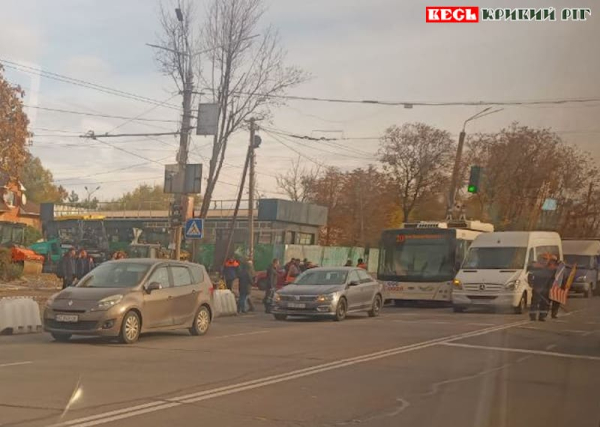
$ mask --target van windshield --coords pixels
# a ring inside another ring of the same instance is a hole
[[[593,264],[593,260],[592,262],[593,257],[588,255],[574,255],[566,254],[564,256],[566,264],[571,265],[576,265],[580,268],[590,268]]]
[[[527,248],[523,247],[472,247],[469,251],[466,259],[463,265],[462,269],[520,269],[524,268],[527,250]]]

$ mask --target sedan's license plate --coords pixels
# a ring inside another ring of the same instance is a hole
[[[299,308],[297,309],[305,308],[306,306],[306,304],[300,303],[288,303],[288,307],[291,308]]]
[[[78,322],[78,316],[76,315],[67,315],[57,314],[55,320],[59,322],[68,322],[73,323]]]

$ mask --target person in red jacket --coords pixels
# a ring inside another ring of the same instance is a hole
[[[359,258],[357,263],[357,267],[362,269],[367,270],[367,265],[362,258]]]

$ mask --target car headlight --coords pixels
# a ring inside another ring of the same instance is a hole
[[[458,290],[462,290],[462,282],[460,280],[456,279],[455,278],[452,282],[453,288]]]
[[[55,300],[56,296],[57,295],[53,295],[46,300],[45,305],[46,308],[51,308]]]
[[[585,282],[586,280],[586,276],[579,276],[581,277],[577,277],[575,281],[578,282]]]
[[[98,302],[98,306],[94,309],[97,310],[107,310],[117,304],[123,299],[123,295],[117,294],[119,295],[113,295],[109,297],[103,299]]]
[[[328,302],[333,301],[334,297],[334,293],[330,293],[332,294],[326,294],[318,295],[316,299],[317,302]]]
[[[281,301],[281,295],[279,293],[275,293],[274,296],[274,302],[278,302]]]

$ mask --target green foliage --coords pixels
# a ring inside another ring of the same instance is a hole
[[[0,280],[7,281],[14,280],[22,276],[23,272],[23,266],[19,264],[15,264],[11,262],[11,250],[7,248],[0,248]]]
[[[56,186],[53,182],[53,175],[48,169],[44,168],[39,158],[34,156],[28,155],[27,159],[20,174],[20,180],[26,189],[26,193],[29,201],[36,203],[58,203],[66,199],[68,192],[61,186]]]
[[[170,195],[164,193],[162,186],[158,185],[153,186],[146,184],[140,184],[137,188],[130,192],[128,192],[118,199],[113,200],[110,205],[110,210],[159,210],[168,209],[171,199]]]
[[[41,232],[37,229],[33,227],[29,226],[27,226],[25,230],[24,237],[24,246],[28,247],[39,240],[43,237]]]

